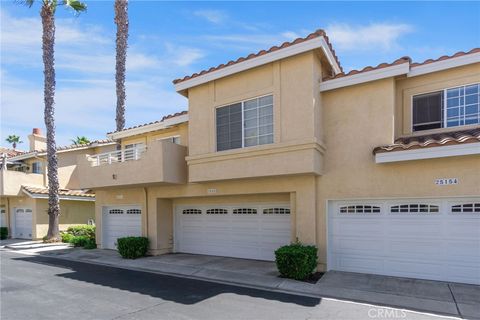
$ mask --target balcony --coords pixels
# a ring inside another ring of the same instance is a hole
[[[169,141],[160,140],[151,142],[146,146],[125,149],[93,155],[79,156],[78,161],[78,175],[81,188],[98,188],[122,186],[131,186],[149,184],[175,184],[186,183],[187,171],[185,159],[187,152],[187,148]]]
[[[323,155],[325,151],[325,147],[315,141],[293,142],[292,143],[274,144],[230,150],[207,154],[191,156],[187,157],[187,161],[189,170],[189,182],[206,182],[224,180],[278,176],[295,175],[321,175],[323,168]]]
[[[5,170],[0,170],[0,196],[15,196],[20,195],[22,185],[33,186],[44,186],[44,175],[42,174],[19,172],[21,171]]]

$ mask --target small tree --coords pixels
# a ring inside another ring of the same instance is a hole
[[[15,150],[17,146],[17,144],[23,143],[23,141],[21,141],[19,136],[15,135],[9,135],[6,140],[8,143],[12,144],[13,149]]]
[[[74,145],[85,145],[90,143],[90,141],[87,137],[83,136],[77,136],[76,138],[71,140]]]

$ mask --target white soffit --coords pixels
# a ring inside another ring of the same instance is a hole
[[[431,147],[409,150],[399,151],[383,152],[375,154],[375,163],[384,163],[405,161],[438,158],[455,156],[474,155],[480,155],[480,142],[475,142],[473,143],[467,143],[456,145],[441,146],[435,147]]]
[[[327,58],[335,71],[336,75],[341,72],[341,70],[335,59],[335,58],[323,36],[322,36],[302,42],[298,44],[294,44],[282,49],[272,52],[225,67],[188,80],[182,81],[175,85],[175,90],[179,92],[195,86],[221,78],[243,71],[295,55],[319,48],[322,48]]]

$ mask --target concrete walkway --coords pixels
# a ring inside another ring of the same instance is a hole
[[[27,254],[38,254],[45,256],[75,261],[85,262],[122,268],[190,278],[289,293],[319,298],[325,297],[360,302],[444,315],[454,316],[469,319],[480,319],[480,286],[424,280],[332,271],[328,272],[315,284],[280,278],[274,263],[264,261],[186,254],[171,254],[144,258],[133,260],[122,259],[116,251],[99,249],[89,250],[68,247],[60,248],[51,247],[51,250],[17,249],[16,252]]]

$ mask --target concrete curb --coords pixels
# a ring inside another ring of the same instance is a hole
[[[332,291],[345,291],[345,288],[324,287],[321,293],[312,291],[308,292],[299,290],[284,288],[294,280],[284,279],[275,286],[258,285],[250,283],[216,279],[195,275],[197,272],[190,274],[173,273],[146,268],[121,265],[96,261],[88,260],[37,253],[23,253],[32,256],[38,256],[42,257],[97,265],[133,271],[144,272],[162,275],[216,283],[273,292],[322,299],[322,298],[359,303],[379,307],[402,309],[421,313],[425,314],[447,316],[453,319],[462,319],[458,313],[456,308],[450,308],[452,312],[442,310],[438,310],[444,303],[434,306],[433,310],[423,309],[396,303],[396,301],[412,297],[407,297],[398,295],[373,293],[378,298],[367,300],[360,297],[361,291],[358,291],[359,295],[354,293],[355,290],[351,290],[346,295],[342,296],[335,295]],[[429,305],[433,302],[441,302],[436,300],[414,298],[415,304]],[[393,303],[381,301],[388,300],[394,301]]]

